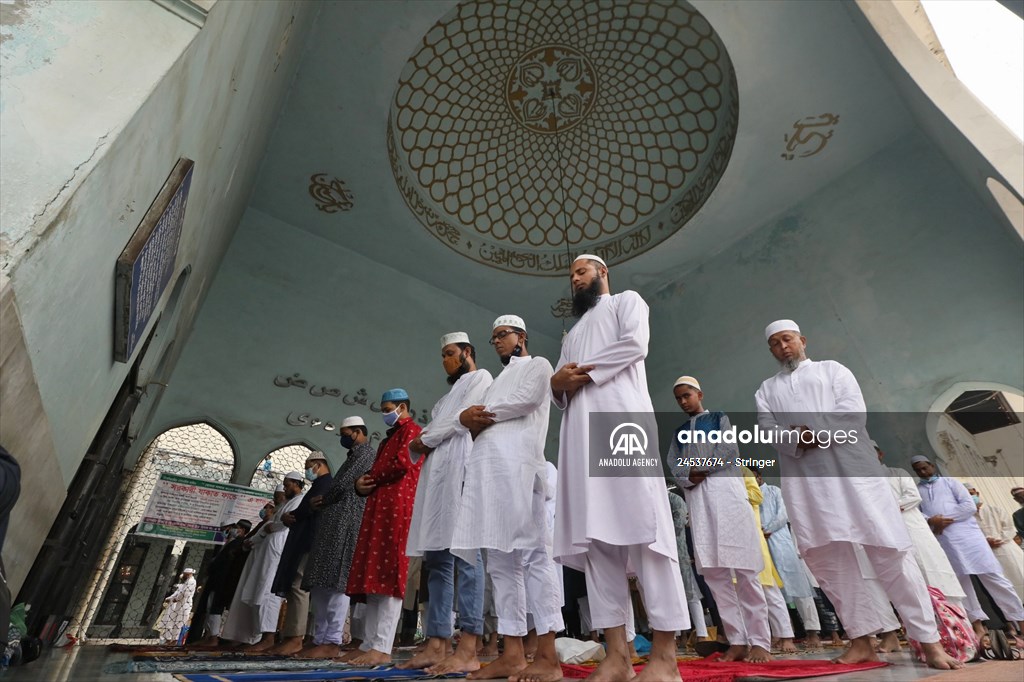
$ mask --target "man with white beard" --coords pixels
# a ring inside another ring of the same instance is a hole
[[[282,521],[284,514],[294,511],[304,497],[304,475],[294,471],[286,474],[283,485],[284,489],[285,503],[273,509],[272,515],[246,543],[250,548],[251,553],[245,564],[221,633],[221,638],[247,644],[246,651],[264,651],[274,646],[280,612],[284,599],[271,592],[271,586],[275,576],[282,550],[289,534],[289,528]]]
[[[563,629],[559,588],[560,577],[548,549],[551,540],[546,518],[546,476],[544,452],[549,416],[551,365],[546,359],[528,354],[526,324],[516,315],[502,315],[495,320],[490,341],[505,367],[486,392],[481,403],[463,410],[459,418],[461,428],[473,437],[473,446],[467,460],[461,506],[457,515],[451,552],[466,561],[474,560],[480,548],[486,553],[487,572],[492,576],[499,631],[504,637],[504,653],[485,668],[468,674],[467,679],[507,678],[513,682],[554,682],[563,676],[554,645],[555,633]],[[528,633],[527,613],[532,613],[538,637],[537,655],[531,665],[525,657],[523,639]]]
[[[625,631],[629,595],[627,565],[637,574],[639,585],[650,594],[645,603],[654,638],[648,663],[637,678],[638,682],[679,680],[674,632],[690,629],[690,620],[679,567],[675,535],[660,457],[651,471],[606,475],[592,469],[589,439],[592,413],[628,413],[653,420],[653,407],[647,387],[645,364],[650,334],[648,306],[635,291],[610,295],[607,265],[599,256],[588,254],[577,257],[570,268],[574,314],[580,318],[563,340],[559,369],[551,378],[552,400],[563,413],[559,444],[559,475],[553,552],[560,563],[585,573],[593,628],[604,629],[609,654],[589,679],[598,682],[619,682],[633,675]],[[656,426],[648,431],[647,453],[658,453]]]
[[[730,431],[731,425],[727,414],[707,411],[702,404],[703,392],[696,378],[682,375],[673,385],[673,394],[678,404],[690,419],[678,428],[668,453],[668,462],[679,485],[684,491],[689,514],[697,570],[704,578],[714,597],[729,645],[720,661],[770,662],[771,633],[765,592],[759,581],[759,574],[765,567],[760,544],[760,533],[740,469],[731,464],[740,456],[736,443],[713,442],[712,433],[722,434]],[[705,463],[718,460],[713,466]]]
[[[459,424],[459,415],[472,405],[480,404],[493,379],[487,369],[477,369],[475,349],[466,332],[454,332],[441,337],[441,358],[451,390],[432,407],[430,423],[410,445],[414,460],[424,455],[425,459],[417,488],[406,551],[409,557],[422,556],[427,574],[429,599],[424,628],[428,642],[423,650],[396,667],[406,669],[425,669],[432,674],[445,674],[478,670],[477,642],[483,635],[483,601],[484,583],[483,564],[478,550],[468,562],[450,552],[457,514],[461,502],[466,460],[473,445],[471,434]],[[457,596],[461,636],[455,655],[451,651],[453,602]]]
[[[928,665],[942,670],[963,667],[941,647],[929,594],[913,554],[913,546],[866,432],[866,408],[860,388],[851,371],[836,361],[810,361],[806,355],[806,340],[793,320],[778,320],[765,328],[765,339],[781,370],[764,382],[755,394],[759,429],[772,433],[773,445],[779,454],[784,496],[791,513],[790,521],[806,563],[836,607],[852,644],[836,661],[841,664],[878,660],[870,635],[879,630],[879,614],[858,607],[872,600],[858,564],[856,545],[860,545],[877,578],[903,618],[908,636],[920,642]]]

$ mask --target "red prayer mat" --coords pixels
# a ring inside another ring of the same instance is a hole
[[[679,661],[678,665],[683,682],[732,682],[739,678],[755,677],[777,679],[792,679],[834,675],[885,667],[888,663],[879,661],[848,665],[837,665],[828,660],[776,660],[764,663],[726,662],[718,662],[714,656],[706,659]],[[593,672],[596,665],[574,665],[562,664],[563,676],[568,679],[583,679]],[[639,673],[643,669],[643,665],[635,665],[634,670]]]

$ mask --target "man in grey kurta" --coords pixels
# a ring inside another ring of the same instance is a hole
[[[368,433],[363,418],[356,416],[344,419],[338,431],[342,446],[349,449],[348,457],[333,478],[330,487],[322,497],[311,498],[310,506],[319,512],[319,521],[303,577],[302,588],[310,592],[314,621],[313,647],[297,653],[296,658],[332,658],[339,655],[349,599],[345,592],[365,505],[366,498],[355,493],[355,481],[368,472],[377,454],[368,441]]]

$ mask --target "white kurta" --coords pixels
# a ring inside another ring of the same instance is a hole
[[[768,484],[761,485],[763,499],[760,509],[762,530],[770,535],[766,538],[773,562],[783,582],[782,590],[788,599],[793,600],[799,598],[814,598],[813,589],[807,577],[808,570],[800,558],[790,531],[788,513],[780,487]]]
[[[197,584],[194,576],[189,576],[186,580],[178,584],[175,590],[167,599],[167,603],[155,628],[161,632],[161,637],[166,640],[177,640],[181,630],[190,621],[193,598]]]
[[[894,467],[885,467],[889,473],[888,480],[894,497],[901,511],[902,517],[914,545],[915,557],[927,584],[937,588],[948,598],[963,599],[965,595],[949,560],[919,509],[921,497],[914,479],[905,470]]]
[[[731,466],[713,469],[705,480],[696,485],[689,481],[690,468],[686,466],[675,467],[676,458],[719,459],[730,462],[739,455],[736,443],[689,443],[684,446],[674,439],[669,449],[668,462],[673,467],[678,483],[685,493],[685,499],[689,512],[695,562],[699,573],[708,568],[731,568],[759,572],[765,568],[760,545],[760,531],[755,522],[755,516],[749,500],[741,469]],[[712,414],[706,410],[692,417],[680,430],[693,430],[698,422],[712,419]],[[727,416],[720,413],[717,427],[725,433],[732,427]]]
[[[547,527],[545,503],[546,478],[544,450],[549,418],[550,380],[553,371],[549,362],[540,356],[513,357],[487,390],[482,403],[494,415],[495,423],[483,430],[476,438],[466,462],[465,481],[451,546],[452,553],[474,564],[477,549],[491,549],[503,552],[541,548],[546,545]],[[460,422],[456,429],[468,433]]]
[[[790,512],[790,521],[799,547],[804,551],[838,541],[903,550],[911,550],[912,544],[866,429],[866,409],[858,383],[850,370],[838,362],[804,360],[793,372],[782,370],[762,383],[755,395],[760,429],[775,431],[777,439],[773,446],[779,454],[784,495]],[[831,441],[831,447],[799,450],[794,442],[781,442],[778,432],[803,425],[817,432],[856,434],[857,443]]]
[[[482,404],[485,393],[494,380],[485,368],[462,375],[446,394],[432,407],[430,424],[423,430],[420,437],[424,445],[433,448],[423,465],[417,487],[406,550],[407,556],[422,556],[425,551],[445,550],[450,547],[463,488],[466,459],[473,445],[472,437],[458,422],[462,411],[474,405]],[[420,458],[415,452],[412,457]]]
[[[288,536],[289,529],[281,520],[285,514],[296,509],[306,493],[301,493],[288,500],[277,509],[271,521],[264,525],[253,541],[253,549],[243,568],[236,591],[241,601],[254,606],[260,604],[269,597],[281,600],[272,593],[271,588],[278,566],[281,553]]]
[[[953,519],[953,523],[936,536],[952,567],[958,576],[987,574],[1002,574],[1002,570],[976,520],[977,507],[963,484],[951,478],[940,477],[932,482],[918,481],[918,487],[922,500],[919,508],[925,519],[938,515]]]
[[[1004,571],[1005,576],[1013,586],[1018,598],[1024,601],[1024,552],[1013,540],[1016,533],[1011,517],[1005,511],[983,503],[978,511],[977,518],[979,525],[986,537],[1004,541],[1002,545],[993,548],[993,552]]]
[[[556,406],[564,410],[560,432],[558,492],[554,539],[554,557],[562,564],[581,571],[586,570],[586,554],[592,540],[620,546],[641,544],[669,558],[676,559],[676,543],[671,513],[662,476],[616,477],[591,476],[589,464],[589,419],[592,412],[628,412],[654,414],[648,391],[644,361],[647,355],[649,338],[648,306],[636,292],[626,291],[619,294],[601,296],[596,306],[584,314],[563,340],[559,368],[569,362],[596,366],[589,374],[593,382],[580,388],[567,404],[564,394],[552,396]],[[656,433],[648,433],[648,453],[659,453]]]

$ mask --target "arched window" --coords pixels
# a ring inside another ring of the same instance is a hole
[[[91,579],[91,587],[79,613],[74,618],[80,633],[86,633],[90,639],[107,639],[121,641],[151,641],[157,637],[152,625],[159,616],[163,598],[186,565],[199,569],[215,546],[206,544],[135,536],[134,529],[142,517],[160,474],[169,473],[218,482],[230,482],[234,473],[235,453],[229,441],[219,430],[208,423],[200,422],[169,429],[157,436],[142,453],[130,478],[125,486],[119,513],[101,559]]]
[[[258,464],[250,482],[250,487],[262,490],[273,491],[277,485],[283,483],[284,476],[291,471],[303,472],[305,461],[313,449],[303,444],[294,444],[279,448],[269,453]]]

